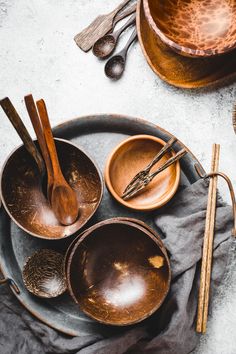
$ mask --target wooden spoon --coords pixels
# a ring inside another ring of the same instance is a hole
[[[5,98],[1,100],[0,99],[0,104],[2,108],[12,124],[23,142],[26,149],[34,159],[35,160],[37,165],[40,172],[41,177],[42,179],[45,174],[45,167],[44,162],[41,155],[35,145],[32,139],[23,122],[17,112],[12,103],[8,97]]]
[[[123,26],[116,31],[112,33],[110,33],[102,37],[98,40],[95,43],[93,47],[93,53],[96,57],[101,58],[106,58],[111,55],[115,48],[117,44],[119,38],[122,32],[130,26],[135,23],[136,17],[136,13],[129,18],[129,19]]]
[[[43,157],[46,165],[47,173],[47,198],[50,203],[51,203],[51,199],[53,183],[53,174],[51,160],[49,154],[49,153],[45,139],[42,126],[33,97],[31,94],[24,97],[25,102],[28,113],[36,135],[38,140]]]
[[[110,78],[111,79],[118,80],[122,76],[125,69],[125,68],[127,53],[131,45],[137,37],[137,33],[136,28],[131,35],[126,45],[120,52],[109,59],[106,64],[104,69],[106,76]]]
[[[51,161],[52,166],[53,178],[53,184],[51,196],[51,205],[54,212],[59,221],[64,225],[70,225],[74,223],[78,217],[79,209],[78,200],[77,202],[76,194],[66,181],[61,171],[54,141],[49,120],[47,112],[46,105],[42,99],[36,102],[38,110],[40,116],[45,138]]]

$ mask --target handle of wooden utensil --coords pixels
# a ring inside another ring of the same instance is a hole
[[[34,100],[32,95],[31,94],[24,97],[25,102],[28,113],[35,132],[39,143],[40,147],[46,166],[47,170],[48,184],[48,198],[50,201],[50,191],[52,187],[53,183],[53,174],[51,160],[49,154],[49,153],[45,139],[42,126],[37,110]]]
[[[35,145],[26,128],[24,124],[13,105],[8,97],[6,97],[0,101],[0,104],[7,116],[17,132],[19,136],[23,142],[25,147],[30,154],[32,155],[35,160],[37,164],[41,174],[44,174],[45,170],[45,167],[44,162],[38,150]]]
[[[115,15],[114,16],[121,10],[126,6],[124,5],[126,5],[131,1],[129,0],[125,0],[119,4],[111,13]]]
[[[9,285],[16,293],[17,294],[21,293],[20,292],[20,289],[19,288],[13,279],[7,278],[3,278],[5,279],[0,279],[0,285],[6,284],[10,284]]]
[[[163,147],[154,158],[147,166],[145,169],[145,171],[150,171],[151,169],[164,155],[165,154],[172,148],[174,144],[177,140],[177,138],[176,137],[172,137]]]
[[[125,56],[126,56],[127,52],[128,52],[129,48],[134,41],[137,37],[137,32],[136,28],[135,28],[130,37],[126,45],[120,54],[120,55]]]
[[[126,9],[122,11],[118,12],[118,13],[115,17],[113,22],[113,26],[114,26],[120,21],[126,17],[130,15],[135,12],[136,12],[137,3],[136,5],[136,3]]]
[[[185,149],[182,149],[168,160],[153,173],[150,176],[150,181],[158,174],[173,164],[179,160],[189,152],[184,148]]]
[[[135,23],[136,18],[136,14],[135,14],[133,15],[132,15],[126,23],[114,33],[114,35],[116,38],[119,37],[122,32],[127,28],[134,23]]]
[[[36,103],[39,114],[41,121],[44,134],[47,146],[51,161],[53,174],[58,176],[58,177],[62,176],[62,174],[59,162],[56,148],[53,136],[49,119],[46,107],[44,100],[40,99],[42,100],[37,101]]]

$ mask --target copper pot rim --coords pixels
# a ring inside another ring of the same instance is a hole
[[[134,135],[120,142],[112,151],[108,157],[106,163],[104,177],[105,175],[105,182],[108,189],[111,194],[117,202],[130,209],[137,211],[147,212],[152,211],[158,209],[162,207],[170,201],[174,196],[178,189],[180,182],[181,176],[181,172],[180,163],[178,160],[175,164],[176,168],[176,176],[174,184],[168,194],[159,200],[154,203],[148,205],[135,207],[127,201],[123,200],[116,192],[113,187],[113,185],[110,176],[110,169],[114,156],[120,148],[131,141],[139,140],[144,139],[151,140],[155,142],[159,143],[164,146],[166,142],[160,138],[152,135],[142,134],[137,134],[139,135]]]
[[[0,174],[0,199],[3,205],[5,210],[12,221],[21,229],[28,234],[32,236],[37,238],[42,239],[53,241],[57,241],[63,239],[65,239],[75,234],[86,225],[96,212],[100,205],[103,197],[104,191],[104,181],[102,173],[96,162],[94,160],[84,149],[68,140],[61,138],[54,137],[54,141],[55,140],[72,146],[83,153],[91,162],[94,166],[96,170],[99,177],[101,190],[99,199],[95,208],[91,214],[88,219],[86,219],[82,225],[80,225],[78,230],[72,233],[68,232],[65,236],[56,238],[52,238],[40,235],[29,230],[23,226],[14,218],[9,210],[7,205],[5,201],[3,189],[2,184],[2,180],[4,172],[8,162],[14,155],[18,150],[25,146],[23,143],[19,145],[10,152],[4,162],[1,169]],[[37,142],[37,139],[34,139],[33,142]]]
[[[236,48],[236,39],[235,42],[232,46],[223,48],[220,52],[215,49],[194,49],[184,46],[180,45],[176,42],[171,39],[162,32],[159,28],[155,22],[151,13],[150,7],[149,4],[149,0],[139,0],[144,2],[143,3],[144,12],[148,22],[152,29],[155,33],[160,39],[160,40],[173,50],[177,52],[178,54],[192,57],[193,58],[203,58],[217,56],[226,54],[232,51]]]
[[[79,305],[81,310],[89,317],[93,319],[102,324],[119,327],[133,325],[141,322],[149,317],[157,311],[162,305],[165,300],[168,293],[169,293],[171,281],[171,270],[170,261],[165,248],[164,245],[162,246],[158,243],[157,238],[161,239],[157,232],[153,230],[153,233],[152,233],[142,226],[130,221],[126,221],[119,217],[104,220],[92,226],[87,230],[84,231],[74,244],[67,259],[66,270],[66,276],[67,288],[71,296],[75,302]],[[123,323],[118,323],[110,321],[103,320],[92,315],[85,309],[81,305],[74,293],[72,287],[72,283],[70,279],[70,269],[72,262],[73,257],[77,249],[86,237],[90,235],[96,230],[104,226],[114,224],[123,224],[137,229],[142,232],[148,237],[152,239],[156,245],[163,255],[167,264],[168,274],[166,289],[164,293],[161,301],[150,311],[138,319],[129,322]],[[130,217],[126,219],[131,219]]]

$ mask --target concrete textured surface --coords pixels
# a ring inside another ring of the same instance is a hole
[[[100,13],[105,13],[112,9],[119,1],[91,0],[0,0],[0,97],[10,96],[28,128],[32,131],[23,102],[23,96],[31,91],[37,99],[43,97],[46,101],[53,125],[78,116],[93,113],[122,113],[144,118],[170,131],[186,144],[200,160],[206,169],[210,168],[212,142],[221,143],[221,152],[220,169],[230,176],[235,186],[236,178],[236,166],[235,162],[236,138],[232,128],[232,110],[236,94],[236,84],[215,90],[188,91],[174,88],[162,82],[151,70],[145,61],[138,43],[129,51],[126,72],[119,82],[111,82],[103,74],[103,64],[90,54],[85,54],[75,44],[73,37],[77,33]],[[213,313],[209,321],[207,336],[203,337],[195,353],[236,354],[236,297],[236,269],[232,266],[230,276],[219,296],[215,299]],[[0,164],[2,165],[6,155],[21,142],[1,110],[0,115]],[[225,199],[229,201],[228,192],[224,184],[220,183],[221,192]],[[127,32],[119,43],[121,47],[127,36]]]

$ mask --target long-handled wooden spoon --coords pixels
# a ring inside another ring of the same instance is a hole
[[[78,216],[79,211],[79,207],[75,191],[72,189],[66,181],[61,171],[54,141],[49,120],[47,112],[46,105],[42,99],[36,102],[36,103],[41,121],[47,146],[49,153],[52,165],[53,179],[53,184],[51,196],[51,205],[54,212],[60,222],[64,225],[69,225],[73,224],[76,220]]]
[[[39,145],[43,156],[44,161],[46,165],[47,173],[47,198],[50,203],[51,203],[51,198],[53,183],[53,174],[51,161],[48,150],[44,135],[42,126],[37,110],[34,100],[32,95],[31,94],[24,97],[25,102],[28,113],[36,135],[38,140]]]
[[[34,143],[18,113],[17,112],[12,103],[8,97],[5,98],[1,100],[0,99],[0,104],[7,116],[17,132],[19,136],[23,142],[25,147],[32,157],[33,157],[37,164],[38,168],[40,172],[40,176],[42,179],[45,174],[45,165],[41,155],[38,150]]]

